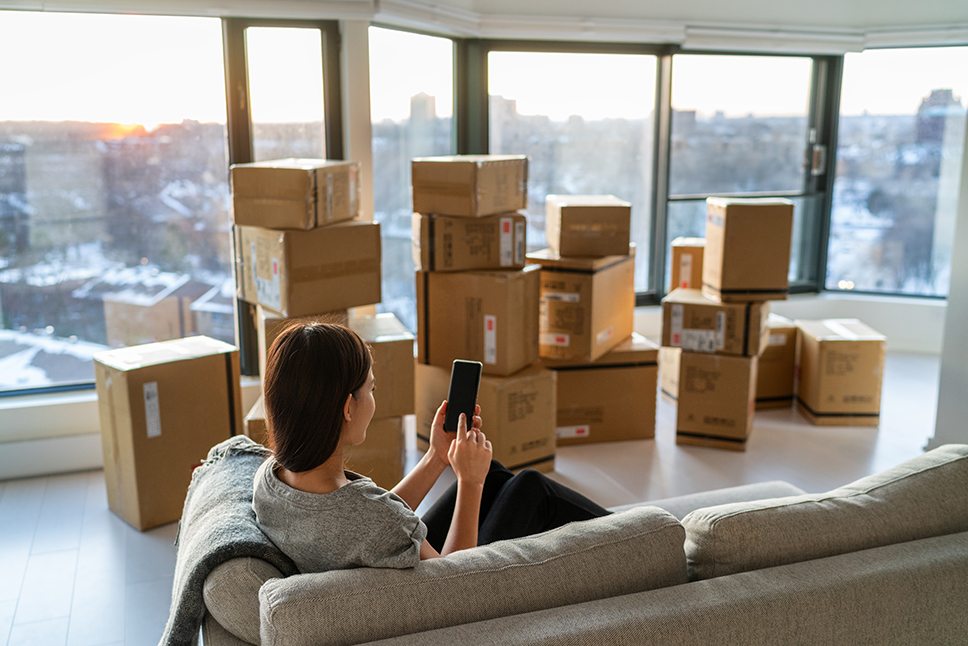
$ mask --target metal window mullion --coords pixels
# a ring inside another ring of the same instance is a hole
[[[454,74],[454,124],[457,154],[487,154],[489,150],[489,108],[487,54],[488,48],[485,41],[478,39],[455,39]]]
[[[818,292],[826,290],[827,261],[835,179],[838,135],[844,56],[830,56],[825,59],[826,70],[824,88],[824,114],[821,122],[822,132],[821,143],[827,147],[826,164],[823,175],[817,186],[818,191],[823,193],[823,206],[817,229],[817,237],[818,241],[816,263],[816,286]]]
[[[652,263],[649,282],[652,294],[637,294],[637,304],[641,305],[657,303],[664,295],[665,284],[666,244],[670,172],[671,134],[672,109],[671,104],[672,74],[672,52],[657,56],[657,72],[656,77],[654,138],[653,184]]]
[[[324,105],[323,125],[326,157],[330,159],[343,160],[345,155],[343,137],[343,122],[341,48],[341,38],[338,24],[334,21],[325,21],[317,25],[321,33],[321,38]]]

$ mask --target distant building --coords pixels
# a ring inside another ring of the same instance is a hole
[[[963,118],[965,112],[959,97],[954,96],[952,89],[936,89],[931,91],[930,95],[922,100],[917,112],[916,137],[917,144],[930,144],[941,145],[944,141],[945,131],[950,118]]]
[[[17,143],[0,143],[0,256],[9,256],[27,251],[29,240],[29,216],[30,210],[27,198],[25,154],[25,145]]]
[[[185,337],[197,333],[191,306],[194,301],[211,290],[212,286],[192,279],[187,274],[164,272],[145,266],[116,268],[74,290],[73,296],[80,300],[100,300],[103,304],[107,346],[121,347]]]

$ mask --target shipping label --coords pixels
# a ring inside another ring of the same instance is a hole
[[[692,254],[680,254],[680,265],[679,269],[680,281],[679,287],[689,289],[692,285]]]
[[[257,248],[257,244],[254,240],[250,246],[252,261],[252,273],[256,290],[256,297],[258,302],[265,306],[278,311],[282,311],[279,266],[278,258],[270,257],[268,251],[261,252]]]
[[[147,436],[149,438],[159,437],[161,433],[160,406],[159,399],[158,386],[158,382],[148,382],[143,385],[143,393],[145,409]]]
[[[526,242],[526,222],[517,222],[515,225],[515,264],[520,265],[525,264]]]
[[[681,332],[681,342],[680,346],[683,350],[695,352],[714,353],[717,348],[717,332],[712,330],[686,329]]]
[[[514,235],[513,218],[500,218],[499,223],[500,230],[499,241],[499,245],[500,267],[506,267],[514,264]]]
[[[599,332],[596,336],[596,344],[600,345],[607,342],[614,337],[614,326],[610,326],[605,329]]]
[[[775,333],[769,335],[769,346],[781,346],[786,344],[787,340],[787,335],[784,333]]]
[[[719,350],[724,349],[725,345],[726,312],[721,311],[716,313],[715,340],[715,348]]]
[[[556,428],[556,434],[557,438],[565,439],[570,438],[582,438],[590,436],[590,427],[587,425],[576,425],[574,426],[560,426]]]
[[[539,338],[540,345],[563,347],[568,347],[570,344],[570,335],[563,333],[540,333]]]
[[[671,308],[671,313],[670,334],[672,347],[681,347],[682,341],[683,320],[684,314],[684,309],[682,304],[673,304]]]
[[[496,322],[496,316],[492,315],[484,315],[484,355],[483,362],[489,364],[497,364],[497,345]]]

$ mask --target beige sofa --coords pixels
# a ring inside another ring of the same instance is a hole
[[[785,483],[769,483],[712,492],[623,509],[613,515],[526,538],[478,548],[402,571],[369,569],[280,577],[277,569],[258,559],[237,558],[220,565],[206,578],[204,596],[207,612],[201,635],[208,646],[260,643],[276,646],[303,644],[779,644],[960,644],[968,640],[968,446],[949,444],[896,467],[823,494],[805,494]]]

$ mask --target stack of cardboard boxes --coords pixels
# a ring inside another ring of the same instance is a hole
[[[705,247],[693,244],[691,249],[702,249],[702,289],[678,287],[663,299],[663,347],[663,372],[662,393],[678,401],[676,443],[744,451],[752,427],[758,380],[758,360],[770,345],[769,300],[785,300],[789,289],[788,274],[794,206],[788,200],[708,198]],[[679,285],[684,277],[680,274],[678,281],[674,275],[673,285]],[[687,265],[693,267],[697,264],[691,258]],[[678,268],[673,260],[673,273]]]
[[[404,461],[403,416],[413,413],[413,337],[393,315],[351,316],[349,308],[375,304],[381,300],[381,251],[380,224],[360,219],[360,168],[357,162],[304,159],[287,159],[232,166],[231,173],[235,221],[237,297],[255,305],[261,375],[265,371],[266,352],[280,331],[292,318],[307,318],[348,325],[367,342],[373,355],[373,372],[379,386],[376,392],[377,406],[366,443],[347,452],[347,466],[385,487],[392,487],[402,478]],[[267,440],[264,406],[261,397],[246,417],[245,433],[260,442]]]
[[[546,232],[549,248],[528,255],[528,261],[540,266],[540,362],[557,373],[556,439],[559,445],[654,438],[658,347],[633,331],[635,298],[634,285],[634,246],[630,244],[631,205],[611,195],[579,196],[549,195],[546,199]]]
[[[484,368],[478,396],[486,435],[492,443],[494,458],[513,470],[529,467],[544,471],[553,470],[555,453],[554,429],[555,373],[535,364],[538,354],[538,315],[539,267],[526,265],[526,217],[519,212],[527,206],[527,156],[481,155],[419,158],[412,161],[413,243],[416,270],[418,360],[416,382],[418,448],[427,449],[432,418],[447,394],[453,359],[480,361]]]

